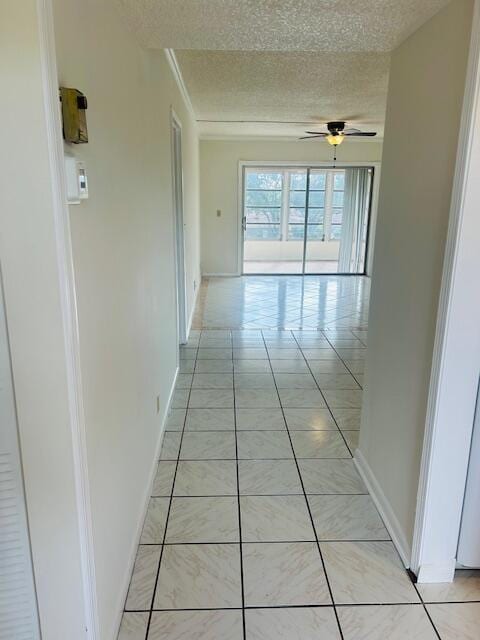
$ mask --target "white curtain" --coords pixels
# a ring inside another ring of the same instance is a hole
[[[356,273],[364,271],[366,225],[368,218],[370,191],[371,170],[366,167],[350,168],[345,170],[344,208],[343,207],[342,230],[340,242],[338,273]]]

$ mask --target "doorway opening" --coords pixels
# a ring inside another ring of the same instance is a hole
[[[300,167],[282,166],[249,166],[242,169],[242,274],[276,274],[319,275],[326,274],[349,275],[364,275],[366,268],[374,171],[374,166],[328,167],[304,166]]]
[[[175,235],[176,284],[177,320],[177,332],[179,345],[187,343],[186,292],[185,266],[184,221],[183,194],[182,140],[182,134],[181,123],[172,111],[171,117],[172,137],[172,170],[173,204]]]

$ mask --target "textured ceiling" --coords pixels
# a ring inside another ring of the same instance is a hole
[[[318,51],[390,51],[450,0],[160,0],[115,0],[142,44],[148,47],[186,49],[227,50]]]
[[[343,119],[367,127],[373,127],[381,134],[383,129],[389,66],[389,53],[347,53],[283,52],[176,51],[177,59],[194,106],[202,134],[272,135],[299,136],[309,124],[335,119]],[[259,121],[248,125],[235,123],[217,125],[212,121],[227,121]]]
[[[147,47],[174,49],[198,120],[201,134],[213,136],[275,136],[298,137],[307,128],[330,119],[346,120],[365,129],[376,129],[382,136],[388,80],[389,53],[450,0],[110,0],[119,6],[121,13],[141,44]]]

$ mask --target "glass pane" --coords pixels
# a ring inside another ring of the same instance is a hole
[[[247,223],[280,223],[281,212],[281,208],[270,208],[266,209],[254,208],[246,208],[246,215]]]
[[[324,240],[323,235],[324,233],[322,224],[307,224],[307,240]]]
[[[304,225],[302,224],[289,224],[288,227],[288,239],[291,240],[298,240],[303,241],[304,235]]]
[[[248,190],[246,193],[246,205],[249,207],[254,207],[261,208],[267,206],[280,207],[282,198],[282,191],[264,191]]]
[[[317,173],[311,172],[310,177],[310,190],[325,190],[326,182],[326,173]]]
[[[310,208],[309,211],[308,222],[311,223],[322,223],[323,225],[324,219],[324,209],[322,208]]]
[[[290,208],[289,213],[289,222],[292,223],[302,223],[304,222],[305,214],[305,209],[299,208]]]
[[[343,209],[334,208],[333,210],[332,208],[332,224],[340,224],[342,223],[343,215]]]
[[[333,199],[332,203],[334,207],[343,207],[344,203],[344,192],[342,191],[334,191],[333,194]]]
[[[333,240],[340,240],[341,238],[341,233],[342,225],[340,224],[332,224],[331,227],[330,239]]]
[[[281,238],[280,225],[270,224],[272,225],[260,224],[248,224],[245,233],[245,240],[280,240]]]
[[[325,191],[310,191],[309,200],[309,207],[324,207],[325,205]]]
[[[325,235],[325,223],[326,213],[325,209],[327,201],[332,207],[334,197],[337,210],[342,211],[341,207],[343,194],[342,187],[343,171],[333,172],[329,169],[311,174],[310,185],[309,206],[307,232],[307,241],[305,255],[305,273],[337,273],[338,246],[330,243],[330,235]],[[333,188],[334,180],[336,175],[341,176],[337,183],[339,197],[335,195]],[[333,213],[333,208],[327,213],[330,217],[330,211]]]
[[[291,191],[290,194],[290,201],[289,203],[291,207],[305,207],[306,193],[305,191]]]
[[[334,176],[334,189],[337,190],[344,190],[345,176],[345,172],[340,172],[342,173],[335,173]]]
[[[294,173],[290,175],[290,190],[306,190],[306,172],[301,173]]]
[[[259,172],[252,172],[248,171],[246,175],[246,189],[263,189],[267,190],[276,189],[282,189],[282,185],[283,177],[281,173]]]

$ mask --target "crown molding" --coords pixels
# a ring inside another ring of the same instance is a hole
[[[164,51],[166,58],[171,70],[179,90],[182,96],[188,111],[195,122],[197,122],[197,118],[184,80],[175,54],[174,50],[170,48],[165,48]]]

